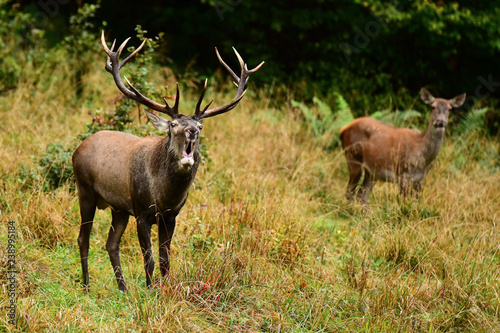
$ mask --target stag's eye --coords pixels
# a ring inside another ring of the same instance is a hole
[[[173,122],[172,121],[171,126],[174,127],[178,126],[178,124]]]
[[[199,124],[201,125],[198,125],[198,129],[201,130],[203,129],[203,125]]]

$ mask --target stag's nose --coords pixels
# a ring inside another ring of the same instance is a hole
[[[190,140],[196,140],[198,136],[199,132],[196,128],[187,128],[185,134],[186,134],[186,138]]]

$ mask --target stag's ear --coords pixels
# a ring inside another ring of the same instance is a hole
[[[431,104],[434,102],[434,98],[425,88],[421,88],[421,98],[424,102],[425,103],[430,105]]]
[[[166,132],[168,134],[170,134],[170,121],[163,118],[146,110],[145,112],[146,112],[148,118],[156,129]]]
[[[464,101],[465,103],[466,93],[459,95],[450,100],[449,101],[450,105],[455,108],[457,108],[463,105]]]

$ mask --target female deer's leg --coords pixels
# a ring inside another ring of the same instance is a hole
[[[375,183],[375,180],[373,175],[368,169],[364,168],[364,179],[357,196],[358,199],[364,206],[368,206],[368,199],[372,189]]]
[[[414,181],[412,184],[412,193],[411,193],[414,198],[418,198],[422,190],[422,181]]]
[[[359,185],[359,182],[362,175],[363,167],[363,158],[361,146],[360,144],[355,144],[345,148],[345,154],[348,165],[349,173],[350,175],[346,193],[346,199],[351,200],[355,194],[356,190]]]
[[[354,161],[350,161],[349,160],[348,165],[350,176],[349,181],[346,193],[346,199],[351,200],[355,194],[356,188],[358,187],[359,183],[362,173],[362,168],[360,164],[360,163]]]

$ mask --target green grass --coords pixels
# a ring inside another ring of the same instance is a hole
[[[30,169],[49,143],[69,140],[81,133],[89,119],[88,110],[113,109],[113,100],[120,95],[100,62],[85,78],[82,96],[77,100],[66,75],[51,79],[51,73],[65,72],[64,65],[48,74],[41,70],[21,82],[18,89],[0,96],[1,160],[0,280],[6,281],[7,222],[12,219],[17,225],[18,314],[16,327],[8,324],[6,314],[0,315],[0,330],[8,332],[143,331],[228,332],[238,331],[305,332],[447,332],[464,331],[487,332],[500,330],[499,206],[500,202],[498,142],[478,135],[460,140],[447,135],[442,150],[427,178],[421,199],[402,202],[393,184],[377,184],[370,198],[371,212],[367,215],[358,204],[348,203],[344,197],[348,176],[344,156],[339,147],[324,149],[304,128],[302,115],[289,105],[274,109],[267,93],[250,84],[251,93],[230,113],[206,120],[203,129],[210,157],[200,168],[186,205],[179,216],[172,246],[172,274],[166,281],[159,281],[159,269],[155,270],[156,287],[147,290],[135,225],[130,223],[121,241],[121,256],[129,293],[118,293],[105,245],[110,219],[109,211],[98,211],[91,236],[90,271],[91,292],[85,295],[80,287],[81,272],[77,242],[80,220],[76,195],[67,185],[52,192],[42,190],[42,180],[29,185],[19,183],[20,162]],[[220,105],[234,94],[229,83],[220,94],[211,86],[207,93]],[[182,110],[193,110],[197,96],[183,93]],[[6,287],[0,290],[0,309],[8,303]],[[157,235],[154,227],[153,238],[157,258]]]

